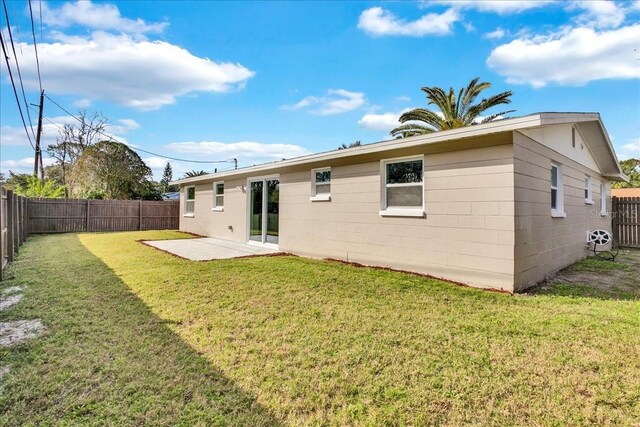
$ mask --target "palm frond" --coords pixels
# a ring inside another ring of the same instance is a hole
[[[476,102],[477,97],[485,90],[491,87],[491,82],[480,82],[480,78],[476,77],[470,81],[468,85],[457,92],[451,86],[448,91],[436,86],[421,88],[428,100],[428,105],[434,105],[439,109],[440,113],[424,108],[416,108],[401,115],[399,121],[404,124],[390,131],[392,136],[403,137],[462,127],[476,124],[478,119],[487,110],[498,105],[510,103],[511,91],[507,91],[488,97]],[[512,112],[516,110],[509,110],[499,113],[495,113],[483,118],[479,123],[487,123]]]
[[[436,131],[432,128],[424,126],[414,123],[409,123],[397,127],[389,133],[394,137],[399,137],[404,138],[419,135],[432,133]]]

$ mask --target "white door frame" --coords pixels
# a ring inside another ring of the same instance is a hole
[[[267,211],[266,207],[267,203],[266,190],[266,181],[271,180],[276,180],[280,181],[280,177],[278,173],[273,175],[260,176],[247,178],[247,186],[246,184],[247,192],[247,225],[246,229],[247,233],[247,244],[278,249],[280,245],[272,243],[267,243],[265,240],[267,229]],[[263,182],[263,201],[262,205],[263,209],[262,228],[262,242],[251,240],[251,212],[252,208],[251,199],[251,182]],[[279,242],[279,235],[278,240]]]

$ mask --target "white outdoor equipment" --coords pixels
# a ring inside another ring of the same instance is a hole
[[[594,230],[588,232],[588,243],[593,245],[593,249],[594,255],[602,259],[614,261],[619,252],[618,246],[610,232],[603,230]]]

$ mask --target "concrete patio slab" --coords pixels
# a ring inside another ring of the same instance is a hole
[[[144,241],[143,243],[186,259],[197,261],[220,259],[226,259],[251,256],[264,255],[269,255],[281,252],[277,249],[234,242],[214,238],[196,238],[192,239],[161,240],[157,241]]]

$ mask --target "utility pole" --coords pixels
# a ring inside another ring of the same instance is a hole
[[[42,90],[40,95],[39,114],[37,130],[36,139],[35,151],[34,174],[37,178],[38,174],[38,170],[40,170],[40,181],[44,180],[44,175],[43,162],[40,141],[41,141],[42,125],[43,114],[44,94],[44,90]]]
[[[232,160],[234,161],[234,169],[237,169],[238,167],[238,162],[237,158],[233,158]]]

